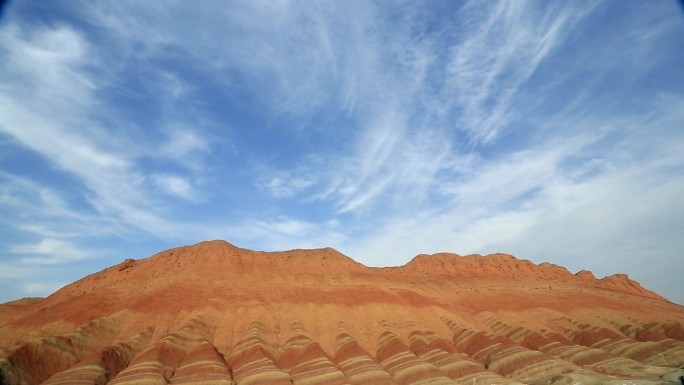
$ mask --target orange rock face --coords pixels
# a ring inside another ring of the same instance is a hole
[[[621,274],[597,280],[588,270],[573,275],[563,267],[545,263],[539,265],[504,254],[460,256],[453,254],[420,255],[403,267],[369,268],[331,249],[301,250],[267,253],[242,249],[220,240],[165,251],[144,260],[128,260],[68,285],[45,299],[22,300],[0,305],[0,384],[221,384],[225,385],[400,384],[635,384],[680,383],[684,365],[684,307],[671,303]]]

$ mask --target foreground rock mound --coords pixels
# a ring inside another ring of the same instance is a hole
[[[680,384],[684,363],[684,308],[668,301],[621,274],[597,280],[588,270],[573,274],[561,267],[546,263],[538,265],[505,254],[461,256],[453,254],[420,255],[403,267],[368,268],[331,249],[303,250],[269,253],[241,249],[220,240],[165,251],[147,259],[126,261],[75,282],[44,299],[22,300],[0,305],[0,384],[122,384],[325,385],[512,384]]]

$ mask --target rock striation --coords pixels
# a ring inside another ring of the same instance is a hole
[[[544,384],[680,384],[684,363],[684,308],[646,289],[622,273],[597,280],[589,270],[573,274],[562,267],[547,263],[536,264],[504,254],[459,256],[454,254],[419,255],[403,267],[369,268],[330,248],[264,253],[240,248],[223,241],[211,241],[165,251],[143,260],[130,259],[68,285],[46,298],[20,300],[0,305],[0,384],[148,384],[295,385]]]

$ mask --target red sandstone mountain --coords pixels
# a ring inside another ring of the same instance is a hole
[[[331,249],[303,250],[269,253],[241,249],[220,240],[165,251],[144,260],[128,260],[82,279],[43,299],[26,299],[0,305],[0,384],[303,384],[580,384],[637,384],[678,383],[684,364],[684,308],[668,301],[621,274],[598,280],[587,270],[573,275],[562,267],[546,263],[538,265],[505,254],[461,256],[453,254],[420,255],[403,267],[369,268]]]

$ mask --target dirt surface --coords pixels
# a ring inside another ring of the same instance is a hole
[[[222,240],[168,250],[142,260],[128,260],[82,279],[43,299],[26,299],[0,305],[0,381],[9,384],[422,384],[497,384],[512,383],[559,384],[678,383],[678,368],[684,367],[684,307],[669,302],[620,273],[598,280],[588,270],[573,274],[562,267],[546,263],[539,265],[504,254],[459,256],[455,254],[419,255],[403,267],[369,268],[330,248],[265,253],[238,248]]]

